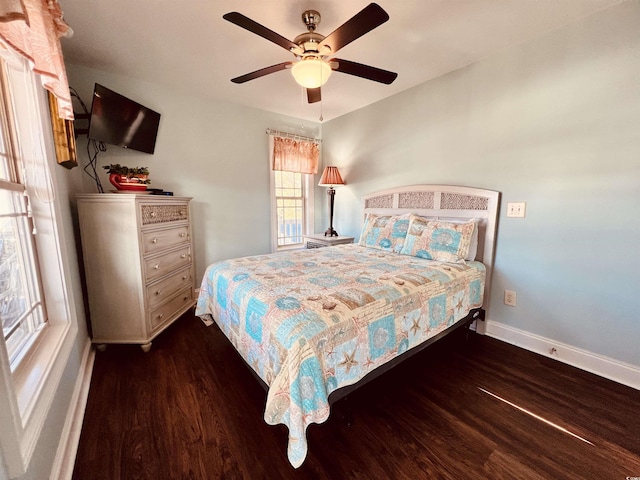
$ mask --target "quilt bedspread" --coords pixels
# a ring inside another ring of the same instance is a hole
[[[307,453],[306,428],[310,423],[323,423],[329,416],[328,394],[339,388],[355,383],[372,370],[424,341],[466,316],[470,309],[481,307],[483,299],[485,268],[481,262],[445,263],[353,245],[340,245],[335,247],[293,251],[221,261],[208,267],[202,282],[196,312],[205,322],[214,320],[246,361],[269,386],[264,417],[268,424],[284,423],[289,429],[288,459],[295,468],[301,465]]]

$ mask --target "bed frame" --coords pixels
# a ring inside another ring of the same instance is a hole
[[[466,317],[439,333],[372,371],[353,385],[343,387],[331,393],[328,399],[330,405],[346,397],[360,387],[388,371],[400,363],[418,353],[452,332],[461,328],[470,328],[475,322],[475,331],[484,335],[485,327],[484,322],[489,303],[489,299],[500,198],[500,192],[469,187],[437,185],[414,185],[383,190],[363,196],[363,220],[367,213],[386,214],[397,214],[412,213],[433,219],[446,220],[465,220],[476,219],[478,223],[478,248],[475,260],[482,261],[486,268],[485,288],[482,308],[472,309]],[[269,387],[249,365],[249,370],[268,393]],[[346,413],[346,422],[350,423],[350,414]]]

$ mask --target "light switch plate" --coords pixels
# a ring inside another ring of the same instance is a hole
[[[526,202],[511,202],[507,204],[507,217],[525,218]]]

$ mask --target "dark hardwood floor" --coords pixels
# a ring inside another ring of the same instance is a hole
[[[335,404],[328,422],[308,428],[309,454],[300,469],[292,469],[286,457],[287,428],[267,425],[262,418],[266,394],[216,326],[207,327],[189,312],[153,342],[152,350],[145,355],[138,346],[111,346],[97,355],[74,472],[74,480],[121,479],[602,479],[623,480],[629,476],[640,476],[640,392],[563,364],[486,337],[471,334],[467,342],[464,333],[452,335],[352,394],[347,400],[354,422],[350,427],[342,420],[345,402]],[[542,419],[566,429],[570,434],[555,428]]]

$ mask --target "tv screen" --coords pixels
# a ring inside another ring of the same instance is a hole
[[[88,134],[89,138],[106,143],[132,149],[151,154],[154,152],[156,139],[160,118],[160,114],[105,87],[96,83],[94,89]]]

